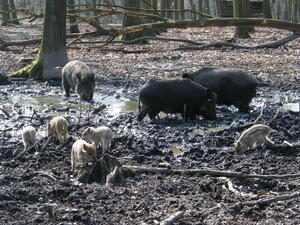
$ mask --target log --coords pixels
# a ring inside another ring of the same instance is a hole
[[[277,175],[279,174],[272,175],[252,174],[248,174],[239,172],[229,171],[225,171],[206,169],[176,169],[162,168],[148,167],[134,166],[124,165],[123,167],[131,170],[136,173],[149,173],[170,174],[182,174],[195,176],[206,175],[221,177],[225,177],[246,178],[250,178],[271,179],[283,179],[296,178],[300,177],[300,174],[287,174]]]

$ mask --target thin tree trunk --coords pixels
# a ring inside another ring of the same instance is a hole
[[[2,14],[3,21],[2,22],[2,26],[7,26],[11,18],[10,19],[10,14],[8,13],[4,14]],[[1,0],[0,2],[2,6],[1,9],[4,11],[8,12],[9,10],[9,4],[8,0]]]
[[[71,23],[70,28],[70,33],[80,33],[80,31],[78,25],[76,24],[77,20],[72,18],[70,19],[69,20],[70,25]],[[75,1],[73,0],[68,0],[68,7],[70,10],[74,10],[75,8]]]
[[[271,11],[270,0],[263,0],[263,13],[265,18],[267,18],[272,19],[272,15]]]
[[[299,3],[297,2],[300,0],[292,0],[291,20],[293,22],[298,22],[298,7]]]
[[[17,14],[16,12],[12,12],[11,15],[12,21],[13,19],[12,23],[16,25],[19,25],[20,23],[18,19]],[[9,0],[10,10],[15,10],[16,8],[15,9],[15,4],[14,0]]]
[[[244,18],[243,11],[243,0],[233,0],[233,9],[234,17],[237,18]],[[237,26],[235,30],[235,33],[234,38],[249,38],[250,36],[248,32],[248,28],[246,27]]]

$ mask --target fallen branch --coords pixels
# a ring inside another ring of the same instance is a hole
[[[300,197],[300,192],[298,192],[288,195],[282,195],[270,198],[262,199],[254,201],[244,202],[240,202],[235,204],[230,208],[237,210],[239,210],[243,208],[241,207],[247,206],[251,207],[257,205],[267,205],[271,203],[280,201],[284,201]]]
[[[180,212],[177,212],[171,215],[166,219],[161,222],[160,221],[160,225],[171,225],[173,224],[184,216],[184,213],[182,211],[178,211]]]
[[[33,175],[39,175],[47,177],[53,180],[54,181],[58,180],[56,179],[61,179],[60,177],[56,176],[53,174],[49,172],[43,171],[35,171],[34,170]]]
[[[23,151],[13,158],[14,160],[17,159],[18,159],[27,153],[32,149],[35,148],[36,150],[36,146],[41,142],[42,142],[43,139],[41,139],[39,140],[29,148]]]
[[[281,179],[296,178],[300,177],[300,174],[294,174],[272,175],[252,174],[240,173],[242,172],[226,171],[215,170],[205,169],[177,169],[161,168],[149,167],[133,166],[125,165],[124,168],[127,168],[132,170],[137,173],[149,173],[170,174],[175,174],[196,175],[206,175],[222,177],[226,177],[247,178],[251,178],[272,179]]]
[[[51,140],[52,136],[49,136],[46,142],[42,147],[40,151],[41,153],[46,146],[47,146],[49,141]]]
[[[0,108],[0,112],[1,110],[9,119],[10,116],[8,112],[2,108]]]
[[[180,50],[202,50],[207,49],[212,47],[217,48],[225,47],[229,47],[237,49],[248,49],[253,50],[251,49],[270,48],[276,48],[287,43],[288,42],[293,40],[299,37],[299,34],[296,34],[294,33],[282,39],[276,41],[258,45],[254,46],[246,46],[232,43],[226,42],[221,42],[204,44],[200,46],[190,46],[180,47],[176,49],[175,50],[175,51]]]

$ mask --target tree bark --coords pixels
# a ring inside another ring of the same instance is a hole
[[[70,25],[71,23],[70,29],[70,33],[80,33],[80,31],[78,25],[76,24],[77,20],[73,18],[69,19],[69,21]],[[74,7],[75,1],[73,0],[68,0],[68,8],[71,10],[75,10],[75,5]]]
[[[265,18],[267,18],[272,19],[272,15],[271,11],[270,0],[263,0],[263,13]]]
[[[140,18],[127,16],[125,15],[123,19],[123,28],[141,24],[141,20]],[[140,1],[138,0],[126,0],[125,3],[125,7],[132,11],[135,11],[140,8]],[[138,38],[142,36],[142,34],[140,33],[133,33],[129,34],[123,35],[122,40],[130,40]]]
[[[292,0],[291,20],[293,22],[298,22],[298,8],[299,4],[298,1],[300,0]]]
[[[61,71],[55,68],[58,66],[63,66],[67,63],[68,59],[66,47],[66,0],[45,0],[45,13],[43,31],[41,45],[37,59],[28,67],[17,72],[12,75],[23,75],[28,76],[35,79],[54,79],[61,78]]]
[[[19,25],[20,23],[17,17],[17,13],[15,12],[11,12],[11,19],[13,20],[12,23],[16,25]],[[10,11],[11,10],[15,10],[16,8],[15,9],[15,4],[14,0],[9,0]]]
[[[244,0],[233,0],[233,9],[234,17],[237,18],[243,18],[245,17],[244,14],[243,6]],[[235,33],[234,38],[249,38],[250,36],[248,32],[248,28],[246,27],[237,26],[235,30]]]
[[[0,0],[1,6],[1,10],[8,12],[9,10],[9,4],[8,0]],[[8,13],[4,13],[6,14],[2,14],[2,20],[3,18],[2,25],[3,26],[7,26],[11,18],[10,19],[10,14]]]

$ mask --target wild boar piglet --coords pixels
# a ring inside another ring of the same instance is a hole
[[[57,138],[60,143],[61,144],[65,143],[68,137],[68,123],[66,119],[62,116],[56,116],[49,122],[47,122],[47,126],[48,136],[53,136]]]
[[[22,139],[24,146],[24,150],[26,150],[32,146],[36,143],[36,131],[34,127],[30,126],[26,126],[22,131]]]
[[[264,145],[269,140],[267,137],[268,134],[274,130],[268,126],[263,124],[257,124],[252,126],[244,131],[242,133],[239,138],[235,143],[235,150],[236,154],[242,154],[246,152],[248,150],[254,149],[255,147]]]
[[[71,156],[71,161],[72,173],[74,174],[75,169],[77,166],[77,162],[89,161],[93,162],[96,161],[96,151],[95,147],[91,144],[87,143],[85,140],[79,139],[72,145]]]
[[[104,126],[101,126],[97,128],[89,127],[84,130],[82,134],[82,139],[83,139],[91,143],[94,142],[95,147],[98,148],[100,144],[102,149],[102,154],[105,154],[106,150],[107,152],[111,144],[111,142],[113,138],[113,134],[112,130],[108,127]]]

